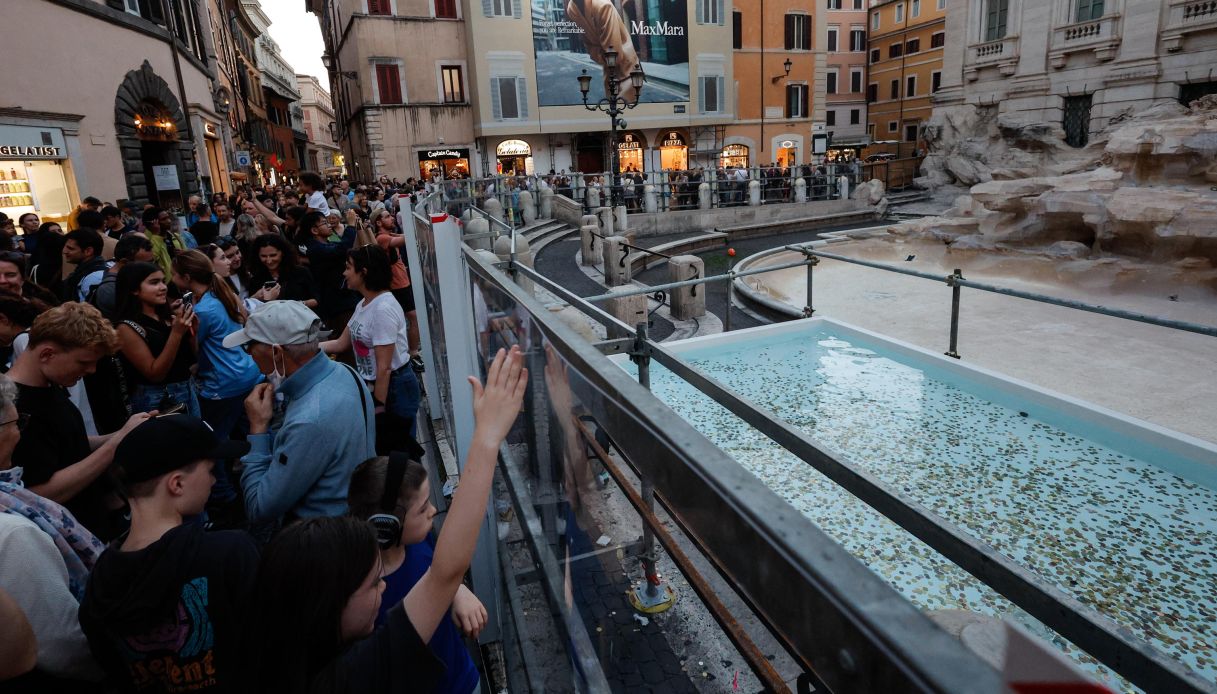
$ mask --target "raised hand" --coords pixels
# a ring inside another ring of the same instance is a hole
[[[473,405],[476,424],[474,436],[496,448],[507,435],[519,412],[528,381],[528,370],[523,367],[523,355],[518,346],[513,346],[509,352],[500,348],[489,368],[485,387],[474,377],[468,377],[473,390]]]

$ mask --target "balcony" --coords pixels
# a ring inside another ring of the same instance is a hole
[[[1170,0],[1168,21],[1163,33],[1163,46],[1169,52],[1176,52],[1182,49],[1184,38],[1189,34],[1217,30],[1217,0]]]
[[[1097,19],[1065,25],[1053,30],[1049,59],[1053,68],[1060,69],[1066,66],[1070,54],[1093,51],[1095,58],[1101,62],[1111,61],[1116,55],[1121,41],[1120,14],[1114,13]]]
[[[1019,37],[1015,35],[1009,35],[996,40],[970,45],[964,71],[967,81],[975,81],[979,76],[979,69],[987,67],[996,67],[1003,76],[1012,76],[1016,70],[1019,54]]]

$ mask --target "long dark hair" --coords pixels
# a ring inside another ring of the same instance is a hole
[[[210,259],[203,252],[193,249],[180,252],[173,258],[172,265],[174,271],[192,280],[209,286],[211,292],[221,303],[224,307],[226,312],[233,321],[243,325],[244,319],[241,302],[227,282],[215,274]]]
[[[153,273],[164,271],[158,264],[147,262],[135,262],[126,264],[118,271],[115,285],[116,303],[116,323],[126,320],[138,321],[139,317],[143,315],[142,302],[136,295],[143,281]],[[161,306],[156,307],[156,313],[164,321],[169,320],[171,314],[168,303]]]
[[[264,234],[256,238],[253,244],[254,268],[250,271],[255,283],[265,282],[271,279],[270,274],[263,264],[260,258],[260,250],[266,247],[272,247],[280,251],[281,255],[279,274],[282,279],[294,273],[298,265],[298,251],[279,234]]]
[[[308,691],[310,680],[341,652],[343,645],[341,634],[341,615],[347,603],[380,559],[374,531],[365,521],[349,517],[317,517],[296,522],[283,529],[266,547],[261,559],[253,603],[254,617],[246,650],[246,674],[248,691],[293,693]]]
[[[242,260],[241,264],[237,269],[230,268],[230,276],[237,275],[244,286],[248,289],[250,289],[251,280],[249,267],[251,260],[246,258],[245,252],[238,240],[233,237],[221,237],[216,244],[223,253],[235,246],[241,254]]]

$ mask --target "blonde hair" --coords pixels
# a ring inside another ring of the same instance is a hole
[[[107,354],[113,353],[117,347],[117,337],[113,328],[97,308],[87,303],[68,302],[43,312],[36,318],[29,332],[29,347],[45,342],[52,342],[68,350],[80,348],[97,349]]]

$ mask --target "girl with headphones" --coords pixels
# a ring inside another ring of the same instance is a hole
[[[431,531],[436,510],[430,500],[430,486],[425,468],[402,453],[394,453],[389,456],[370,459],[358,467],[352,475],[348,498],[351,516],[367,521],[376,531],[384,577],[385,587],[377,620],[378,627],[386,619],[390,606],[403,599],[430,567],[433,559],[434,547]],[[476,638],[486,622],[487,614],[483,605],[465,585],[458,588],[448,615],[439,624],[429,644],[431,652],[446,664],[445,676],[433,691],[437,694],[470,694],[480,691],[480,676],[460,633]]]
[[[476,424],[462,478],[436,543],[431,565],[404,597],[391,605],[381,627],[375,627],[385,581],[377,530],[372,523],[353,517],[310,518],[285,527],[265,548],[257,581],[246,652],[246,684],[248,691],[263,693],[336,692],[365,693],[431,691],[443,678],[443,667],[427,646],[448,613],[472,558],[491,489],[499,447],[519,414],[528,378],[518,346],[507,352],[501,349],[489,368],[485,386],[470,376]],[[407,514],[405,525],[417,522]],[[416,508],[418,516],[430,513]],[[391,539],[383,532],[379,540]]]

